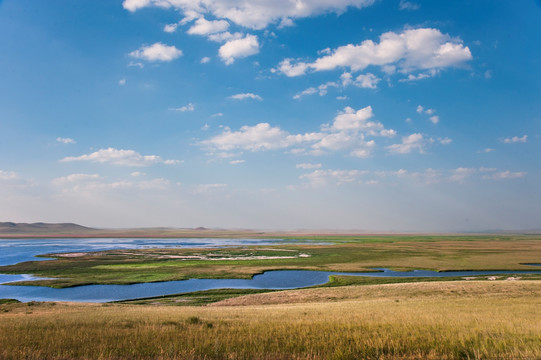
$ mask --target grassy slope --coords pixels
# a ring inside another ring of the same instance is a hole
[[[260,252],[266,254],[285,254],[275,249],[293,250],[289,253],[305,253],[311,256],[291,259],[219,261],[167,259],[159,258],[165,256],[188,255],[225,252],[235,255],[247,253],[246,248],[230,249],[175,249],[115,251],[103,252],[76,258],[61,258],[52,261],[28,262],[10,266],[0,267],[0,273],[29,273],[41,276],[63,278],[58,280],[40,281],[41,285],[61,287],[95,283],[100,284],[121,284],[194,278],[249,278],[254,274],[273,269],[303,269],[345,271],[365,271],[375,267],[384,267],[396,269],[469,270],[527,270],[533,268],[523,263],[539,263],[541,258],[541,236],[389,236],[373,237],[334,236],[326,238],[322,237],[317,241],[333,241],[333,245],[310,245],[304,244],[251,247],[248,252]],[[36,284],[34,281],[23,284]]]
[[[285,291],[245,296],[221,305],[246,305],[240,306],[182,307],[76,304],[0,304],[0,359],[36,358],[45,359],[87,358],[98,359],[124,358],[141,359],[389,359],[397,358],[428,359],[500,358],[505,359],[541,359],[541,289],[537,281],[493,281],[489,282],[436,282],[420,284],[391,284]]]

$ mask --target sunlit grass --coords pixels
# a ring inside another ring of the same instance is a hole
[[[422,359],[535,359],[541,357],[541,289],[536,281],[497,281],[492,282],[452,282],[417,284],[399,284],[285,291],[247,296],[249,303],[256,301],[270,305],[225,306],[199,307],[138,306],[121,305],[7,304],[1,305],[7,312],[0,313],[0,359],[70,359],[74,358],[95,359],[331,359],[388,359],[399,358]],[[298,299],[296,304],[283,303],[291,298]],[[242,304],[242,298],[229,300]]]

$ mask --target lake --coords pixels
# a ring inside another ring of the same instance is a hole
[[[439,272],[420,270],[405,272],[397,272],[386,269],[375,269],[379,272],[354,273],[299,270],[290,270],[270,271],[256,275],[251,279],[196,279],[126,285],[89,285],[60,289],[36,286],[22,286],[0,285],[0,298],[11,298],[23,301],[57,301],[102,302],[125,300],[223,288],[252,289],[292,289],[312,286],[326,283],[331,275],[341,275],[383,277],[436,277],[522,274],[531,273],[541,274],[540,270],[516,271],[463,271]],[[131,249],[169,247],[213,247],[251,245],[268,245],[285,243],[281,240],[237,239],[47,239],[25,240],[0,240],[0,265],[14,264],[23,261],[39,260],[46,261],[46,258],[34,258],[34,256],[51,253],[100,251],[114,249]],[[34,279],[31,275],[14,275],[0,274],[0,284],[16,281]]]

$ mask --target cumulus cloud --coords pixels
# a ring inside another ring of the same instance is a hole
[[[434,124],[440,123],[439,122],[440,119],[438,115],[434,115],[436,112],[436,110],[430,108],[426,108],[421,105],[418,105],[416,109],[417,113],[421,114],[425,114],[429,116],[429,120]]]
[[[237,94],[230,96],[231,99],[240,100],[248,99],[261,100],[259,101],[263,100],[261,96],[251,93],[238,93],[240,94]]]
[[[183,12],[186,17],[193,19],[195,15],[209,14],[219,19],[226,19],[240,26],[260,30],[275,22],[281,26],[291,26],[294,19],[308,17],[329,12],[343,13],[349,7],[362,8],[373,4],[375,0],[341,0],[305,1],[283,0],[279,1],[273,0],[246,1],[240,0],[124,0],[123,7],[127,10],[132,12],[145,7],[171,8]]]
[[[209,21],[202,17],[195,21],[195,24],[188,29],[187,33],[193,35],[208,35],[223,32],[227,30],[229,26],[228,22],[224,20],[219,20]]]
[[[175,24],[166,24],[163,29],[164,32],[171,33],[175,32],[179,24],[177,23],[173,23]]]
[[[506,138],[501,141],[506,144],[517,143],[526,143],[527,141],[528,136],[526,135],[521,136],[523,137],[514,136],[510,138]]]
[[[242,126],[239,131],[233,131],[228,127],[220,134],[200,143],[205,146],[222,151],[229,151],[235,149],[254,151],[273,150],[294,147],[290,152],[296,154],[305,153],[315,155],[322,155],[328,151],[349,150],[350,155],[356,157],[368,157],[375,146],[375,140],[366,140],[366,136],[381,136],[390,137],[396,134],[395,130],[385,128],[380,122],[368,120],[373,117],[372,107],[368,106],[359,110],[347,107],[336,116],[332,125],[324,124],[319,132],[315,132],[300,134],[292,134],[277,127],[273,127],[267,123],[260,123],[254,126]]]
[[[238,58],[242,58],[259,53],[259,44],[257,36],[248,34],[243,38],[238,39],[230,40],[220,47],[218,53],[221,59],[228,65],[232,64]]]
[[[244,163],[245,161],[246,160],[239,159],[237,160],[232,160],[229,162],[231,165],[235,165]]]
[[[447,137],[443,138],[438,139],[438,141],[443,145],[447,145],[452,143],[452,139],[451,139]]]
[[[278,127],[272,127],[267,123],[261,123],[254,126],[242,126],[239,131],[232,131],[228,128],[221,134],[203,142],[203,144],[211,146],[221,150],[231,150],[238,148],[254,151],[269,150],[287,147],[292,144],[292,140],[289,134]]]
[[[327,94],[329,86],[330,87],[339,87],[339,84],[335,82],[329,82],[320,85],[316,88],[312,87],[308,88],[301,92],[293,96],[294,99],[299,99],[304,96],[319,93],[320,96],[323,96]]]
[[[292,98],[296,99],[300,99],[304,96],[311,95],[317,93],[321,96],[323,96],[327,94],[329,88],[343,88],[347,87],[351,85],[361,88],[377,89],[377,84],[381,79],[377,78],[375,75],[370,73],[358,75],[355,79],[352,75],[353,74],[345,72],[347,73],[342,74],[340,78],[340,82],[329,82],[319,85],[317,88],[313,87],[308,88],[297,94]]]
[[[202,58],[201,58],[200,62],[201,64],[205,64],[209,62],[210,62],[211,58],[209,57],[204,57]]]
[[[420,153],[424,153],[424,147],[426,141],[421,133],[415,133],[408,136],[402,137],[402,143],[398,144],[394,144],[387,147],[390,153],[397,154],[406,154],[416,150]]]
[[[126,80],[124,77],[122,80],[121,78],[118,82],[118,84],[122,86],[126,84]]]
[[[58,142],[65,144],[74,144],[77,142],[74,139],[70,138],[57,137],[56,140]]]
[[[106,149],[101,149],[95,152],[89,154],[85,154],[77,157],[66,157],[60,160],[62,162],[87,161],[101,163],[108,163],[113,165],[132,166],[147,166],[160,163],[171,165],[181,162],[177,160],[163,160],[160,156],[154,155],[142,155],[135,151],[131,150],[116,149],[111,147]]]
[[[129,54],[132,57],[142,59],[153,62],[156,61],[160,61],[169,62],[183,55],[183,52],[174,46],[169,46],[164,44],[160,42],[158,42],[148,46],[143,46],[139,49],[134,51]]]
[[[351,85],[353,85],[361,88],[365,88],[376,89],[377,87],[377,83],[381,80],[372,73],[362,74],[358,75],[355,79],[351,73],[345,72],[341,76],[342,85],[345,87]]]
[[[187,112],[191,112],[195,110],[195,105],[192,103],[190,103],[186,105],[178,108],[171,108],[168,110],[174,111]]]
[[[463,45],[461,40],[442,33],[437,29],[429,28],[407,29],[401,33],[388,32],[381,35],[379,43],[367,39],[358,45],[349,44],[332,50],[330,54],[321,57],[310,63],[288,59],[283,60],[278,66],[277,70],[288,76],[297,76],[305,74],[308,70],[317,71],[332,70],[338,68],[348,68],[353,72],[363,70],[370,66],[380,66],[384,71],[391,72],[396,68],[403,73],[408,73],[418,70],[439,69],[459,66],[473,58],[468,47]]]

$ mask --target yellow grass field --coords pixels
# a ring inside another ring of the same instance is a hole
[[[467,281],[355,286],[296,290],[251,295],[227,300],[204,307],[144,306],[113,304],[65,304],[37,303],[0,305],[0,358],[7,359],[307,359],[541,359],[541,286],[539,282],[526,280],[512,281],[500,279],[495,281]]]

